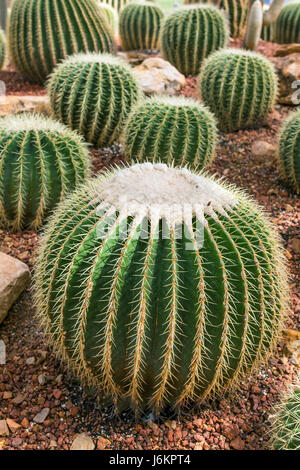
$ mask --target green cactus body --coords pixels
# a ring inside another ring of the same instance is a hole
[[[125,153],[128,158],[139,161],[158,161],[169,163],[173,161],[178,165],[188,164],[194,168],[208,166],[214,158],[217,141],[217,132],[214,115],[198,101],[181,97],[153,97],[139,104],[134,108],[128,120],[124,133],[124,143]]]
[[[159,43],[160,30],[163,17],[163,11],[159,6],[151,2],[141,2],[128,3],[122,10],[120,14],[119,25],[119,30],[122,47],[123,50],[153,50],[158,49]]]
[[[300,193],[300,111],[298,111],[290,114],[282,128],[279,136],[278,153],[278,160],[281,173],[286,182],[298,193]]]
[[[100,401],[138,410],[150,408],[159,411],[167,405],[178,407],[212,398],[239,383],[240,378],[267,357],[275,346],[286,307],[287,289],[282,252],[272,228],[258,208],[240,192],[203,175],[192,173],[185,168],[176,168],[149,162],[105,173],[78,190],[57,210],[45,232],[37,259],[35,282],[35,303],[50,340],[59,357],[65,359],[73,370],[90,385],[97,388]]]
[[[285,5],[277,19],[276,24],[276,42],[284,44],[287,43],[300,43],[300,2]]]
[[[276,409],[276,413],[272,418],[272,425],[271,429],[272,439],[272,447],[276,450],[300,450],[300,388],[298,384],[297,386],[290,387],[289,392],[283,398]]]
[[[24,114],[8,116],[0,120],[0,226],[18,230],[29,227],[35,229],[41,225],[45,218],[62,199],[76,187],[84,182],[89,175],[89,160],[87,148],[79,136],[64,126],[42,115]]]
[[[195,75],[199,73],[201,64],[206,57],[214,51],[227,46],[229,35],[227,22],[224,14],[217,8],[212,5],[204,5],[206,4],[180,8],[168,16],[164,22],[162,29],[161,42],[163,57],[178,69],[183,75]]]
[[[6,50],[6,41],[4,32],[0,29],[0,71],[3,67],[5,62]]]
[[[277,76],[275,72],[273,64],[266,58],[260,54],[253,52],[236,49],[229,49],[227,50],[219,51],[208,57],[203,65],[199,78],[199,90],[203,101],[217,117],[220,130],[231,132],[240,129],[258,126],[267,115],[275,104],[277,95],[278,83]]]
[[[50,103],[55,117],[70,127],[79,131],[87,141],[98,147],[102,147],[113,144],[118,138],[125,124],[126,119],[132,107],[138,100],[141,95],[141,91],[129,65],[120,59],[108,54],[89,53],[74,55],[67,59],[56,67],[48,82],[48,89],[50,97]]]
[[[74,53],[91,51],[112,53],[116,50],[112,30],[107,21],[98,8],[97,3],[93,0],[15,0],[11,10],[9,28],[9,49],[11,58],[16,68],[29,80],[43,82],[61,60]]]
[[[248,0],[189,0],[185,0],[185,4],[205,3],[209,3],[213,4],[221,9],[225,10],[225,11],[228,16],[230,24],[230,32],[232,37],[234,38],[242,36],[245,31],[247,18],[247,11]]]
[[[99,2],[98,4],[101,12],[106,18],[112,29],[113,29],[114,33],[116,33],[118,29],[118,14],[116,10],[110,5],[106,3],[102,2]]]
[[[108,4],[118,12],[120,12],[121,9],[131,1],[132,0],[104,0],[105,3]]]
[[[267,26],[263,26],[262,29],[261,38],[266,41],[274,42],[276,38],[276,23],[274,22]]]

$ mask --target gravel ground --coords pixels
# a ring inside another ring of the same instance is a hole
[[[7,364],[0,367],[0,420],[10,419],[10,436],[0,438],[0,449],[69,449],[76,435],[85,432],[90,434],[98,449],[198,449],[253,449],[266,449],[268,445],[269,416],[272,408],[289,382],[295,379],[297,368],[283,353],[283,344],[279,345],[276,355],[251,378],[242,383],[238,391],[213,403],[207,403],[198,409],[176,416],[169,412],[158,420],[150,415],[135,420],[130,411],[114,417],[110,409],[99,410],[96,401],[86,395],[80,386],[69,374],[63,365],[58,362],[46,344],[42,333],[35,320],[30,291],[25,291],[0,328],[0,335],[7,347]],[[287,328],[300,329],[300,254],[299,245],[295,240],[299,239],[300,213],[300,199],[289,190],[280,178],[276,164],[273,159],[265,160],[254,156],[251,151],[252,144],[259,139],[274,144],[281,119],[289,113],[289,108],[278,106],[260,129],[243,131],[230,134],[220,134],[220,143],[215,161],[209,172],[223,177],[228,181],[245,189],[257,202],[263,206],[280,233],[286,252],[290,273],[291,301],[291,312],[287,321]],[[12,255],[33,266],[35,251],[39,236],[31,231],[13,234],[0,230],[0,250]],[[121,147],[117,145],[112,148],[92,151],[93,167],[95,173],[112,164],[125,160]],[[195,79],[188,79],[183,95],[197,97]],[[31,88],[33,94],[42,93],[40,88]],[[21,93],[31,93],[26,84]],[[38,415],[42,411],[45,416]]]

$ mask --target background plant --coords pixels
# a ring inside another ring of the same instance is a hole
[[[0,29],[0,71],[3,67],[5,62],[6,52],[6,40],[4,32]]]
[[[300,43],[300,3],[296,2],[284,6],[277,20],[276,25],[276,42],[285,44],[286,43]]]
[[[114,32],[115,33],[117,32],[118,28],[118,15],[117,10],[107,3],[103,2],[99,2],[98,5],[102,14],[106,17],[107,20]]]
[[[286,182],[298,193],[300,193],[300,111],[298,111],[290,114],[290,115],[284,124],[279,135],[278,156],[278,160],[281,173]]]

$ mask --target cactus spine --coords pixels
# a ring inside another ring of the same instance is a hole
[[[6,50],[6,41],[4,32],[0,29],[0,71],[3,67],[5,62]]]
[[[276,100],[277,92],[277,77],[272,63],[260,54],[253,52],[235,49],[230,49],[219,51],[209,56],[203,65],[199,79],[199,84],[200,94],[204,102],[217,117],[220,129],[230,132],[240,129],[250,127],[257,126],[262,119],[265,118],[274,105]]]
[[[41,225],[45,218],[58,202],[62,201],[64,197],[76,187],[85,181],[89,174],[89,161],[87,149],[79,136],[64,126],[48,118],[38,115],[24,113],[24,114],[8,116],[0,120],[0,225],[15,230],[20,230],[24,227],[30,227],[35,229]]]
[[[161,161],[166,163],[187,164],[194,168],[208,166],[214,158],[217,140],[217,133],[215,119],[208,109],[195,100],[181,97],[155,97],[138,104],[133,110],[128,120],[124,133],[124,141],[125,153],[128,158],[139,161]]]
[[[211,3],[221,9],[225,10],[230,22],[230,33],[233,38],[240,37],[244,33],[246,26],[247,16],[247,12],[248,0],[199,0],[185,0],[184,4],[207,3]]]
[[[107,21],[100,12],[96,2],[91,0],[15,0],[11,10],[9,28],[9,48],[11,58],[16,68],[29,80],[43,82],[52,71],[56,64],[73,53],[93,51],[100,52],[114,52],[115,48],[112,30]]]
[[[77,191],[55,213],[44,234],[36,266],[35,297],[38,312],[56,352],[67,361],[72,369],[91,385],[97,387],[100,401],[136,409],[149,408],[159,411],[166,405],[177,407],[211,398],[238,383],[241,377],[268,356],[276,343],[286,306],[287,291],[282,252],[272,228],[256,206],[241,193],[200,174],[191,173],[185,168],[173,168],[163,164],[152,164],[148,162],[102,175]]]
[[[161,24],[163,17],[163,12],[161,8],[153,3],[141,1],[127,4],[120,13],[119,26],[120,37],[123,50],[136,50],[140,49],[145,50],[153,50],[158,48]]]
[[[279,168],[284,179],[297,193],[300,193],[300,111],[292,112],[286,121],[282,128],[279,136],[278,155]]]
[[[277,19],[276,24],[276,42],[285,44],[286,43],[300,43],[300,4],[298,1],[297,3],[287,4],[282,10]]]
[[[199,73],[200,67],[204,59],[214,51],[227,46],[229,34],[227,22],[224,14],[217,8],[212,5],[204,5],[206,4],[179,8],[168,16],[165,21],[162,28],[161,43],[163,56],[167,60],[185,75],[195,75]]]
[[[272,426],[271,430],[272,436],[272,447],[276,450],[300,450],[300,385],[291,387],[287,394],[282,399],[280,403],[275,410],[276,414],[272,418]]]
[[[127,117],[132,107],[137,101],[142,93],[129,65],[120,59],[108,54],[89,53],[74,55],[70,57],[56,67],[48,82],[48,90],[50,97],[50,103],[55,117],[70,127],[79,131],[87,141],[99,147],[109,145],[117,140],[124,126]]]
[[[103,2],[99,2],[98,4],[101,12],[106,18],[109,24],[115,33],[117,32],[118,28],[118,14],[116,10],[111,6],[108,4]]]

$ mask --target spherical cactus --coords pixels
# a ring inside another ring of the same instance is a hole
[[[56,67],[48,82],[48,89],[50,97],[50,103],[55,117],[70,127],[79,131],[87,141],[98,147],[111,145],[117,140],[125,124],[126,119],[132,108],[141,95],[141,91],[129,65],[120,59],[108,54],[89,53],[74,55],[67,59]]]
[[[24,113],[24,114],[8,116],[0,120],[0,226],[18,230],[29,227],[35,229],[39,227],[55,206],[59,202],[76,187],[84,182],[89,175],[89,159],[87,149],[80,136],[53,120],[39,115]]]
[[[210,3],[215,5],[219,8],[224,10],[228,16],[230,24],[230,32],[231,36],[235,38],[241,36],[244,32],[246,27],[247,13],[248,0],[201,0],[200,3]],[[185,0],[184,4],[192,4],[199,3],[199,0]]]
[[[271,429],[272,439],[272,447],[276,450],[300,450],[300,386],[298,385],[290,387],[289,392],[283,397],[280,403],[276,408],[275,413],[272,417],[272,425]]]
[[[43,0],[42,2],[34,0],[15,0],[12,7],[9,26],[9,48],[11,58],[16,68],[29,80],[43,82],[51,72],[57,63],[71,54],[90,51],[103,52],[114,52],[115,48],[112,30],[107,21],[100,11],[95,0]]]
[[[118,28],[118,14],[116,10],[110,5],[106,3],[102,2],[99,2],[98,5],[102,14],[106,17],[107,20],[114,32],[115,33],[117,32]]]
[[[145,50],[151,50],[158,49],[161,24],[163,17],[163,12],[161,8],[152,2],[144,2],[142,1],[129,3],[123,8],[120,14],[119,25],[120,38],[123,50],[136,50],[140,49]]]
[[[6,41],[4,32],[0,29],[0,70],[3,68],[5,60],[6,52]]]
[[[163,57],[185,75],[195,75],[199,73],[201,64],[206,57],[214,51],[227,46],[229,35],[227,21],[224,14],[218,9],[212,5],[197,5],[177,9],[167,17],[162,27],[161,42]]]
[[[298,2],[284,6],[276,21],[276,42],[285,44],[286,43],[300,43],[300,3]]]
[[[257,53],[243,50],[228,49],[228,50],[219,51],[209,56],[203,65],[199,79],[199,84],[200,94],[204,103],[208,106],[218,119],[219,123],[219,128],[229,132],[244,128],[257,126],[267,115],[274,105],[277,97],[278,80],[273,65],[268,59]]]
[[[208,109],[195,100],[181,97],[155,97],[138,104],[133,110],[128,120],[124,133],[124,144],[126,156],[136,161],[159,161],[169,163],[173,161],[177,164],[188,164],[192,167],[204,167],[210,164],[215,155],[217,140],[217,133],[215,119]]]
[[[97,388],[100,401],[126,407],[159,411],[166,406],[179,407],[219,395],[238,382],[242,376],[268,356],[275,346],[286,307],[287,289],[281,249],[272,228],[256,205],[240,192],[203,175],[192,173],[186,169],[148,162],[106,173],[75,192],[55,213],[44,234],[36,266],[35,291],[35,305],[57,354],[68,362],[71,368],[91,385]]]
[[[278,155],[279,168],[284,179],[297,193],[300,193],[300,111],[298,111],[290,114],[290,115],[282,128],[279,136]]]

